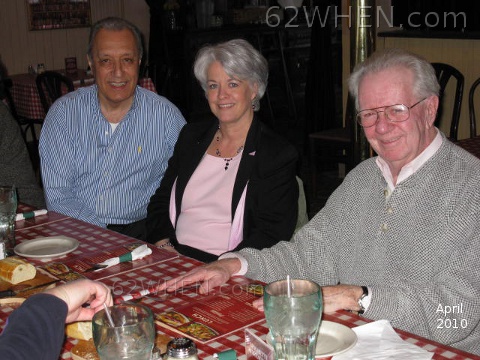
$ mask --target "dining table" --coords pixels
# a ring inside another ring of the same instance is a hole
[[[44,237],[68,237],[78,241],[78,248],[58,259],[27,259],[38,268],[44,268],[60,261],[64,263],[83,257],[116,247],[137,243],[139,240],[54,212],[50,211],[46,214],[16,222],[15,238],[18,244]],[[114,298],[124,296],[158,283],[172,279],[203,264],[194,259],[155,247],[157,256],[152,260],[137,260],[140,264],[132,265],[136,262],[115,265],[115,269],[96,276],[96,280],[100,281],[112,288]],[[209,341],[197,343],[199,359],[214,359],[214,355],[229,350],[235,350],[237,359],[246,360],[245,341],[245,327],[265,341],[268,329],[262,313],[256,321]],[[164,296],[157,293],[148,294],[139,299],[142,304],[151,308],[155,315],[196,301],[201,302],[206,295],[200,294],[195,287]],[[394,329],[403,340],[433,353],[433,360],[480,360],[480,357],[399,329]],[[370,319],[351,312],[339,311],[331,314],[324,314],[323,319],[341,324],[351,328],[370,323]],[[66,360],[71,359],[71,350],[79,340],[66,336],[60,358]],[[8,306],[0,306],[0,329],[4,328],[7,318],[14,309]],[[179,333],[156,323],[157,333],[172,337],[180,337]],[[232,285],[244,283],[249,280],[242,276],[236,276],[229,280]],[[19,212],[29,211],[34,208],[20,203]]]
[[[46,115],[39,96],[36,84],[36,73],[23,73],[10,76],[12,83],[11,93],[18,115],[24,118],[35,120],[43,120]],[[94,84],[94,78],[91,72],[89,72],[83,69],[78,69],[76,73],[72,74],[68,74],[63,70],[52,70],[68,77],[72,80],[75,89]],[[151,91],[156,92],[156,89],[152,79],[148,77],[143,77],[139,79],[138,85]],[[66,87],[63,91],[67,92]]]

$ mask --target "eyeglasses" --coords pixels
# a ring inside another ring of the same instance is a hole
[[[383,108],[383,110],[376,110],[382,108],[382,107],[370,109],[366,109],[361,111],[356,114],[356,119],[359,124],[364,128],[372,127],[378,123],[379,113],[384,112],[387,119],[391,122],[401,122],[405,121],[409,118],[411,109],[423,101],[428,98],[423,98],[423,99],[414,104],[409,107],[403,104],[397,104],[388,106]]]

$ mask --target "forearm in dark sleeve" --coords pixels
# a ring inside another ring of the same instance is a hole
[[[0,337],[0,353],[2,359],[16,360],[33,359],[58,359],[64,340],[65,319],[67,314],[67,304],[53,295],[43,294],[39,294],[30,297],[17,309],[9,316],[6,327]]]

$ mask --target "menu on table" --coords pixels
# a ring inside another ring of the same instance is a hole
[[[254,308],[252,302],[263,295],[263,284],[246,279],[244,283],[228,284],[216,289],[213,293],[203,296],[198,297],[186,305],[182,305],[161,313],[155,314],[156,322],[160,325],[172,330],[201,343],[210,341],[258,322],[264,321],[264,313]]]
[[[111,247],[106,250],[90,253],[86,255],[72,258],[68,257],[42,266],[41,268],[53,275],[65,281],[70,281],[81,278],[87,278],[95,280],[145,267],[155,263],[161,262],[178,257],[177,253],[165,250],[149,244],[147,245],[153,252],[141,259],[121,263],[102,269],[92,270],[93,266],[115,257],[119,257],[130,252],[139,246],[146,244],[141,242],[135,242]]]

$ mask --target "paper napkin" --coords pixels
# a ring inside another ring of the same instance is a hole
[[[131,252],[126,254],[119,257],[108,259],[99,264],[100,265],[107,265],[107,267],[109,267],[117,264],[123,262],[132,261],[143,258],[144,257],[151,254],[152,252],[151,248],[150,248],[145,244],[136,248]]]
[[[415,345],[402,340],[392,327],[388,320],[381,320],[370,323],[352,329],[357,335],[358,339],[356,345],[351,349],[341,354],[334,356],[331,360],[382,360],[386,359],[391,360],[430,360],[434,354],[423,349]]]

